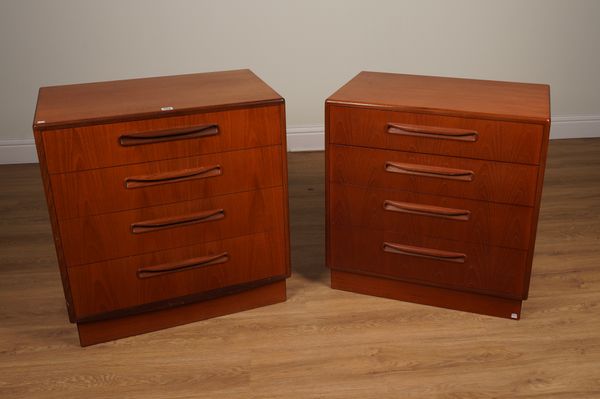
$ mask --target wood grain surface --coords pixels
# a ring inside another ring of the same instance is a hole
[[[600,260],[600,139],[554,140],[550,145],[529,300],[522,305],[526,316],[519,322],[333,290],[329,286],[329,272],[324,266],[324,164],[322,152],[289,155],[291,228],[293,276],[288,281],[288,302],[86,348],[79,348],[76,329],[68,322],[41,182],[37,165],[0,166],[0,327],[0,398],[106,398],[123,397],[153,399],[194,398],[467,398],[536,398],[587,399],[600,397],[598,366],[600,362]]]
[[[43,139],[49,173],[56,173],[116,166],[152,161],[193,156],[197,155],[277,144],[281,144],[281,110],[284,106],[268,106],[220,112],[204,113],[181,116],[111,123],[82,127],[56,129],[44,132]],[[121,136],[137,132],[150,132],[173,128],[181,128],[213,122],[219,126],[219,134],[193,139],[183,139],[147,144],[121,146],[119,142]]]
[[[205,298],[201,301],[184,304],[180,302],[180,306],[164,308],[155,308],[152,312],[137,313],[124,318],[113,318],[81,323],[77,325],[81,346],[87,346],[163,329],[238,312],[286,301],[286,282],[282,280],[273,283],[260,285],[253,288],[245,287],[225,296],[218,295],[209,299]],[[236,287],[229,287],[231,292]]]
[[[549,85],[510,82],[411,75],[363,71],[328,98],[327,102],[334,104],[338,103],[398,110],[409,110],[416,112],[443,114],[461,117],[474,117],[500,119],[512,121],[545,122],[550,118]]]
[[[348,272],[331,269],[331,284],[332,288],[366,295],[370,295],[425,305],[470,312],[497,317],[516,319],[520,318],[522,307],[522,301],[514,299],[475,293],[463,290],[456,290],[398,280]]]
[[[281,276],[286,274],[282,234],[262,233],[167,250],[74,267],[69,272],[70,283],[74,301],[75,313],[78,319],[96,314],[148,304],[168,299],[181,297],[234,285],[265,279],[271,276]],[[222,262],[139,279],[138,274],[139,269],[168,264],[173,265],[184,263],[189,260],[220,254],[226,254]]]
[[[482,293],[517,299],[522,298],[524,274],[526,270],[526,251],[458,241],[421,236],[407,229],[401,232],[392,232],[332,226],[330,231],[332,252],[330,267],[334,269],[397,279],[411,282],[429,284],[442,287]],[[408,251],[394,251],[395,247],[409,247]]]
[[[234,237],[271,230],[276,231],[283,235],[284,224],[283,213],[284,193],[281,187],[218,196],[144,208],[71,219],[59,222],[67,266],[71,266],[151,252],[159,250]],[[217,217],[198,218],[197,222],[179,224],[175,222],[200,216],[213,214]],[[141,226],[162,225],[156,228],[151,227],[144,230]],[[133,226],[140,226],[137,230]]]
[[[515,164],[405,152],[336,145],[330,145],[331,174],[330,180],[334,183],[358,185],[364,187],[406,191],[519,205],[534,206],[538,168],[531,165]],[[459,171],[470,174],[467,179],[457,179],[452,176],[445,176],[446,170],[450,172]],[[410,174],[410,170],[427,170],[431,168],[431,172]],[[404,173],[401,167],[405,168],[409,173]]]
[[[530,164],[538,164],[540,159],[540,151],[543,135],[543,126],[538,124],[511,122],[413,113],[340,106],[330,107],[330,139],[331,143],[423,153]],[[458,129],[471,135],[470,140],[452,139],[452,136],[428,133],[424,134],[417,131],[436,131],[444,128]],[[410,124],[411,132],[390,128],[397,124]]]
[[[109,120],[136,119],[146,117],[153,117],[235,107],[269,103],[283,103],[282,97],[248,69],[227,71],[157,77],[45,87],[40,88],[34,122],[34,126],[39,129],[50,127],[80,125]]]
[[[508,205],[482,201],[477,201],[400,191],[391,191],[347,185],[332,184],[330,188],[331,202],[330,216],[332,225],[391,231],[413,236],[439,238],[520,249],[528,249],[530,244],[530,234],[529,221],[532,216],[532,207]]]
[[[176,202],[270,187],[281,186],[283,183],[281,146],[264,147],[184,158],[171,159],[117,167],[96,169],[70,173],[52,174],[50,178],[55,197],[55,209],[59,219],[65,219]],[[166,179],[159,183],[145,185],[140,184],[136,187],[127,187],[125,182],[133,178],[151,180],[165,174],[185,176],[186,172],[203,169],[210,171],[205,175],[199,174],[193,179]],[[216,169],[216,173],[209,172]]]

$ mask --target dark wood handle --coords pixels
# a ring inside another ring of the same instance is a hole
[[[179,182],[188,180],[212,177],[221,175],[222,171],[220,165],[215,165],[213,166],[203,167],[163,173],[151,175],[135,176],[125,178],[124,183],[126,188],[136,188],[169,183]]]
[[[138,269],[137,274],[139,278],[145,278],[157,276],[169,273],[185,271],[201,267],[224,263],[229,260],[229,256],[227,252],[224,252],[220,254],[189,259],[181,262],[175,262],[146,267]]]
[[[477,131],[463,129],[427,126],[395,123],[388,123],[388,127],[387,132],[393,134],[439,139],[445,139],[469,142],[474,142],[478,140],[479,135]]]
[[[120,136],[119,140],[120,146],[131,146],[156,143],[186,139],[190,139],[215,135],[219,133],[219,127],[215,123],[185,128],[169,129],[165,130],[141,132],[125,134]]]
[[[437,217],[455,220],[459,220],[464,221],[469,220],[471,212],[467,210],[449,208],[427,205],[393,201],[389,200],[385,200],[383,204],[383,208],[388,211],[406,213],[427,216]]]
[[[216,209],[188,215],[176,217],[151,220],[133,223],[131,226],[131,233],[136,234],[158,230],[182,226],[191,224],[207,222],[222,219],[225,217],[225,213],[223,209]]]
[[[461,253],[440,250],[434,249],[411,246],[395,243],[383,242],[383,250],[388,253],[399,254],[416,257],[419,257],[457,263],[465,263],[466,259],[466,255]]]
[[[385,163],[385,170],[389,172],[394,173],[432,177],[466,181],[472,181],[474,176],[474,172],[469,170],[456,169],[443,167],[425,165],[401,163],[389,161]]]

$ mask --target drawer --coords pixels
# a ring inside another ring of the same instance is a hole
[[[330,266],[335,269],[362,273],[454,289],[496,295],[516,299],[522,299],[527,257],[526,251],[461,242],[414,236],[409,238],[397,233],[372,230],[333,227],[331,231],[330,244],[331,257]]]
[[[281,234],[259,233],[258,234],[210,242],[97,263],[74,267],[68,270],[76,317],[79,319],[93,315],[196,294],[275,276],[282,276],[286,273],[284,245]]]
[[[479,119],[460,118],[436,115],[387,111],[361,108],[332,106],[330,110],[330,142],[332,143],[434,154],[529,164],[539,164],[543,135],[543,125]]]
[[[536,166],[429,155],[397,151],[391,151],[334,145],[330,145],[330,180],[335,183],[356,185],[364,187],[407,191],[520,205],[533,206],[535,202],[537,175],[538,170]]]
[[[281,145],[198,156],[189,158],[183,158],[75,172],[50,175],[54,196],[54,203],[58,219],[65,219],[157,205],[275,186],[281,186],[283,182]]]
[[[421,194],[403,191],[389,191],[378,189],[367,189],[355,186],[332,184],[330,190],[330,207],[329,212],[332,226],[354,227],[395,232],[404,238],[419,236],[463,241],[525,250],[529,248],[533,208],[495,203]]]
[[[195,155],[278,144],[281,144],[281,110],[279,106],[268,106],[209,113],[88,126],[66,129],[51,130],[43,132],[43,141],[49,173],[55,173],[140,163],[150,161],[194,156]]]
[[[283,234],[285,220],[283,210],[284,199],[282,187],[274,188],[194,200],[159,206],[64,220],[59,222],[64,253],[67,266],[72,266],[129,256],[204,242],[217,240],[266,231],[277,231]]]

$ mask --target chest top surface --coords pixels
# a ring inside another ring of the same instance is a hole
[[[282,102],[283,98],[259,78],[250,70],[240,70],[157,77],[45,87],[40,87],[33,127],[38,129],[70,127],[95,123],[105,123],[122,120],[142,119],[150,117],[183,114],[198,111],[215,111],[229,108]]]
[[[454,78],[411,75],[362,71],[327,99],[329,104],[339,104],[427,113],[438,113],[461,117],[478,117],[519,121],[548,123],[550,118],[550,98],[548,85]]]

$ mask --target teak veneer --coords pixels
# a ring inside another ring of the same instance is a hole
[[[362,72],[327,99],[325,105],[326,135],[326,172],[327,264],[331,269],[332,288],[514,319],[520,318],[522,301],[527,300],[550,127],[549,87],[545,85],[367,72]]]
[[[230,71],[40,88],[33,128],[69,316],[78,326],[81,345],[88,345],[286,300],[285,279],[290,276],[284,99],[248,70]]]

